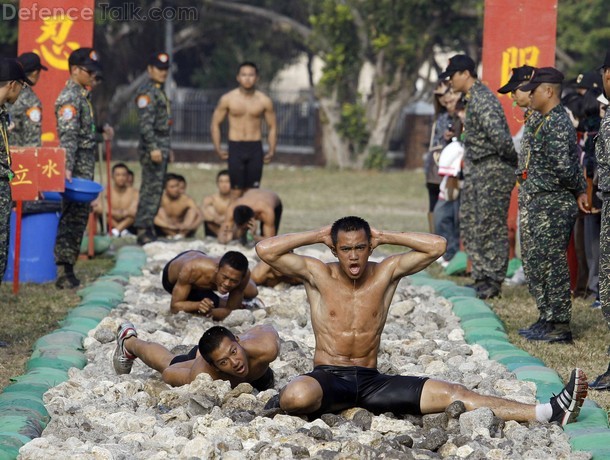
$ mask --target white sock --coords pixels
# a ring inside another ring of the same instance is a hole
[[[552,415],[552,407],[550,403],[546,403],[542,404],[537,404],[535,408],[536,420],[539,422],[547,422],[551,419]]]

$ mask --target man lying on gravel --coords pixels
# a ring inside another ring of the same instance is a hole
[[[274,386],[274,375],[269,365],[279,354],[280,343],[277,331],[270,325],[260,325],[252,328],[239,336],[235,335],[225,327],[217,326],[212,327],[203,334],[198,344],[187,355],[175,355],[160,344],[139,339],[133,323],[125,322],[117,330],[117,346],[113,356],[113,365],[117,374],[130,374],[134,360],[139,357],[145,364],[161,373],[164,382],[173,386],[179,386],[191,383],[200,373],[207,373],[214,379],[228,380],[232,387],[244,382],[249,383],[261,392]]]
[[[206,316],[216,320],[221,320],[227,317],[233,310],[258,305],[262,302],[253,299],[259,294],[256,285],[251,281],[247,258],[242,253],[235,251],[229,251],[219,258],[209,256],[200,251],[190,250],[178,255],[164,266],[162,277],[163,288],[171,295],[170,312],[175,313],[182,311]],[[222,295],[228,294],[228,297],[220,297],[213,291],[217,291]]]
[[[292,414],[309,414],[313,417],[354,407],[362,407],[374,413],[423,414],[443,412],[452,402],[462,401],[468,411],[486,406],[504,420],[554,422],[564,425],[575,420],[587,393],[586,375],[579,369],[573,370],[567,386],[548,403],[533,405],[476,393],[461,385],[426,377],[383,375],[376,369],[381,337],[393,295],[401,278],[420,271],[436,260],[445,252],[446,242],[444,238],[431,234],[381,231],[371,228],[366,221],[358,217],[351,216],[339,219],[333,225],[312,231],[282,235],[266,239],[257,244],[256,251],[261,259],[285,275],[303,279],[311,311],[311,321],[316,341],[313,372],[295,378],[283,388],[278,398],[269,402],[266,409],[279,405],[280,409]],[[325,263],[315,258],[292,253],[295,248],[318,243],[327,244],[339,262]],[[389,256],[379,263],[368,261],[373,250],[384,243],[407,247],[410,251]]]

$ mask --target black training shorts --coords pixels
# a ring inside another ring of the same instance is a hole
[[[354,366],[340,366],[318,365],[312,372],[304,374],[317,380],[323,391],[322,403],[315,416],[330,412],[336,412],[353,407],[362,407],[376,414],[391,412],[397,414],[421,415],[420,402],[423,386],[429,377],[403,376],[394,376],[382,374],[376,369]]]

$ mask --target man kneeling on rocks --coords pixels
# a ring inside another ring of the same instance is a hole
[[[135,359],[140,358],[145,364],[161,373],[164,382],[173,386],[181,386],[192,382],[200,373],[207,373],[215,380],[228,380],[233,388],[244,381],[248,383],[261,392],[274,386],[274,375],[268,364],[277,358],[280,346],[278,332],[270,325],[262,325],[254,327],[238,337],[226,328],[221,326],[213,326],[203,334],[198,344],[187,355],[174,355],[161,344],[145,341],[138,338],[134,325],[126,321],[117,330],[117,345],[113,357],[113,365],[117,374],[130,374]]]
[[[351,216],[337,220],[333,225],[312,231],[282,235],[266,239],[257,244],[256,251],[261,259],[282,273],[303,280],[311,310],[311,321],[315,337],[314,371],[297,377],[282,389],[278,398],[272,398],[265,409],[271,409],[274,405],[289,413],[316,416],[358,406],[374,413],[419,414],[440,413],[455,401],[462,401],[468,411],[486,406],[504,420],[555,422],[564,425],[576,419],[587,392],[586,376],[580,368],[573,370],[567,386],[547,404],[530,405],[502,398],[478,394],[461,385],[425,377],[383,375],[376,369],[381,337],[393,295],[401,278],[419,272],[445,253],[446,241],[437,235],[417,233],[380,231],[372,228],[362,218]],[[296,248],[317,243],[326,244],[339,262],[325,263],[317,259],[292,252]],[[390,255],[379,263],[368,261],[372,251],[383,243],[408,247],[408,252]]]
[[[242,253],[235,251],[229,251],[220,258],[211,257],[200,251],[190,250],[178,255],[164,266],[162,277],[163,288],[171,295],[170,312],[175,313],[182,311],[206,316],[216,320],[221,320],[225,318],[235,309],[246,308],[263,304],[260,300],[254,299],[258,294],[258,290],[255,284],[251,281],[247,258]],[[228,293],[228,297],[220,297],[214,290],[224,296]]]

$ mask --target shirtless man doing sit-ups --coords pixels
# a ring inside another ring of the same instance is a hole
[[[574,369],[566,387],[546,404],[531,405],[497,397],[481,395],[461,385],[425,377],[380,374],[376,367],[381,337],[393,295],[401,278],[424,269],[445,252],[446,242],[442,237],[430,234],[381,231],[370,228],[366,220],[351,215],[338,220],[331,226],[312,231],[277,236],[260,241],[255,248],[261,259],[284,274],[302,279],[311,309],[311,318],[315,339],[314,370],[290,381],[280,393],[279,407],[287,413],[320,415],[353,407],[362,407],[374,413],[423,414],[443,412],[454,401],[462,401],[468,411],[485,406],[505,420],[569,423],[576,418],[587,392],[586,376],[582,370]],[[293,253],[295,248],[318,243],[326,244],[339,261],[326,264],[318,259]],[[389,256],[379,263],[368,261],[372,251],[382,244],[402,245],[411,251]]]

